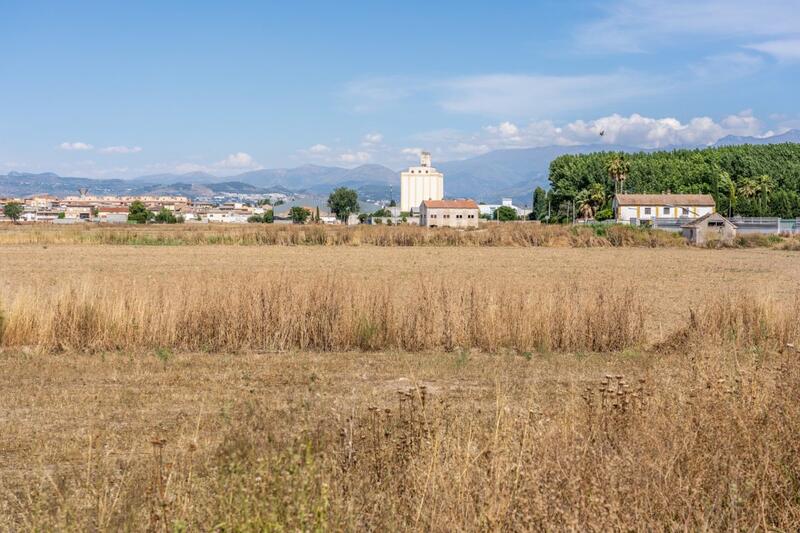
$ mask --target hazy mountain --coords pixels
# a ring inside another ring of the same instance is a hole
[[[309,189],[313,187],[332,186],[347,182],[370,183],[390,183],[395,180],[399,182],[398,173],[382,165],[371,164],[361,166],[351,169],[313,165],[306,165],[294,168],[256,170],[237,175],[229,178],[259,186],[280,185],[293,190]]]
[[[136,185],[122,179],[95,179],[75,177],[63,177],[53,173],[42,173],[38,174],[21,172],[11,172],[4,176],[0,176],[0,196],[27,196],[33,194],[50,194],[58,196],[64,196],[77,195],[80,188],[88,188],[95,194],[130,194]]]
[[[52,173],[36,174],[12,171],[6,176],[0,176],[0,195],[26,196],[37,193],[48,193],[60,196],[75,195],[80,187],[88,187],[92,194],[179,194],[193,197],[227,193],[251,194],[304,192],[322,197],[339,185],[356,189],[364,201],[388,199],[392,186],[395,200],[399,199],[399,172],[378,164],[369,164],[350,169],[315,165],[304,165],[296,168],[264,169],[246,172],[234,176],[220,177],[204,172],[195,172],[184,174],[160,174],[144,176],[130,180],[109,179],[101,180],[73,177],[61,177]],[[566,154],[580,154],[601,151],[623,151],[627,152],[654,151],[621,145],[577,145],[498,150],[460,161],[434,162],[435,166],[445,174],[445,195],[451,197],[469,197],[481,201],[496,201],[503,197],[513,197],[518,204],[530,203],[531,191],[538,185],[546,186],[549,164],[554,158]],[[728,136],[721,139],[714,146],[741,144],[767,144],[789,142],[800,142],[800,130],[791,130],[783,134],[765,138]],[[697,148],[701,146],[681,146],[664,149]]]
[[[135,178],[131,181],[156,184],[173,183],[195,183],[200,184],[217,182],[223,179],[208,173],[207,172],[190,172],[182,174],[176,174],[168,173],[148,175]]]
[[[793,129],[781,134],[763,138],[748,136],[737,136],[729,135],[722,138],[717,141],[713,146],[726,146],[748,144],[760,145],[761,144],[796,143],[800,143],[800,130]]]

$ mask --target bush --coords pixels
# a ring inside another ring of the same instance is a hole
[[[157,223],[175,224],[179,222],[173,212],[163,207],[159,212],[159,213],[155,215],[154,220]]]
[[[595,215],[595,220],[600,221],[609,220],[614,218],[613,209],[609,208],[605,208],[598,211]]]

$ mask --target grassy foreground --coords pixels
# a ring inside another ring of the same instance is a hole
[[[593,355],[486,356],[474,353],[409,355],[401,353],[239,356],[159,353],[146,357],[81,355],[39,356],[7,351],[0,361],[5,380],[0,397],[6,409],[0,441],[0,513],[8,529],[133,530],[478,530],[609,529],[794,530],[800,522],[800,365],[798,352],[692,344],[687,351]]]
[[[800,278],[795,252],[674,248],[384,247],[160,247],[26,244],[0,247],[0,308],[4,317],[0,346],[0,530],[252,531],[285,530],[795,530],[800,522],[800,324]]]

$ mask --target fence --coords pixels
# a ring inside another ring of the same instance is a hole
[[[793,234],[800,233],[800,218],[796,219],[783,219],[776,217],[733,217],[729,220],[736,225],[738,234],[778,234],[789,233]],[[680,232],[682,226],[690,222],[695,219],[687,217],[681,217],[677,218],[655,218],[651,220],[653,227],[661,230]],[[631,224],[643,223],[647,221],[636,221],[632,219]]]

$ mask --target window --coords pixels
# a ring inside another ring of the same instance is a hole
[[[437,218],[437,215],[436,214],[432,214],[431,213],[430,218],[435,218],[433,219]]]
[[[725,224],[721,221],[717,220],[713,220],[708,222],[708,227],[721,227]]]
[[[450,215],[449,214],[445,214],[444,216],[443,214],[443,218],[449,219],[450,217]]]
[[[472,214],[468,215],[469,220],[470,219],[472,219],[476,216],[473,214]]]
[[[456,214],[456,218],[459,219],[463,218],[463,215],[458,214],[457,216]]]
[[[684,207],[683,209],[682,207],[682,215],[687,216],[690,214],[689,211],[689,209]]]
[[[651,213],[651,208],[649,207],[645,207],[644,210],[644,214],[646,215],[650,215]]]
[[[671,210],[671,208],[669,207],[663,207],[664,215],[669,215]]]

